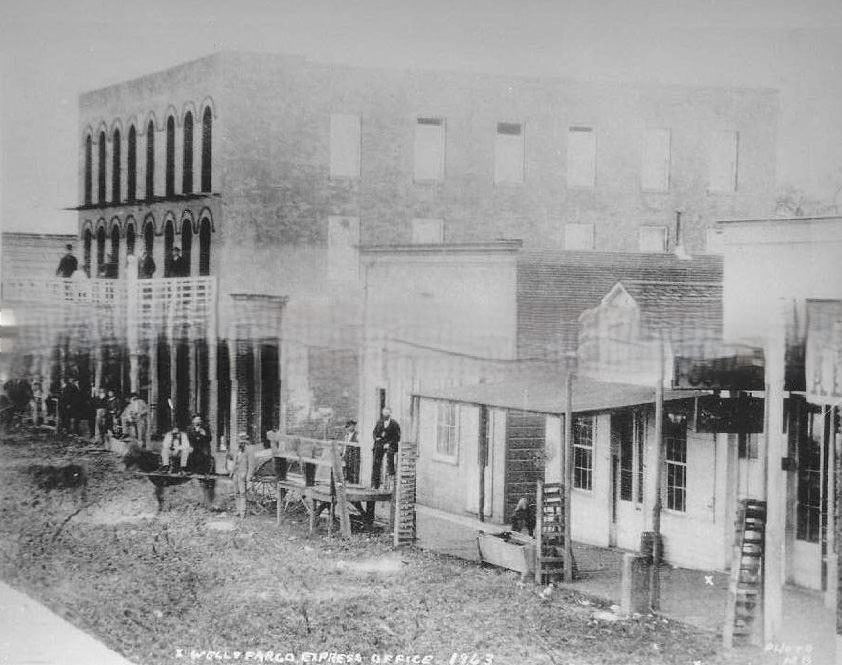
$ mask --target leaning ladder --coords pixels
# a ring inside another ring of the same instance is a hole
[[[762,623],[762,594],[764,541],[766,514],[766,502],[746,499],[738,502],[735,538],[725,622],[723,630],[723,641],[726,648],[758,642],[757,634]]]
[[[564,569],[564,498],[563,485],[559,483],[544,483],[539,481],[537,485],[536,498],[536,524],[535,531],[536,547],[535,580],[539,585],[563,578]],[[574,576],[576,571],[575,563],[571,553],[571,559]]]

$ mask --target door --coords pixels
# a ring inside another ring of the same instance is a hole
[[[612,443],[611,466],[611,494],[609,542],[612,546],[634,551],[638,550],[640,534],[643,528],[642,495],[642,459],[645,431],[645,420],[642,411],[624,410],[612,414],[611,421]]]
[[[823,550],[826,543],[827,498],[824,491],[827,479],[827,445],[829,437],[829,420],[820,408],[807,405],[806,421],[799,429],[796,498],[796,531],[794,545],[792,579],[796,585],[819,590],[823,585]]]
[[[487,406],[479,406],[478,411],[478,418],[477,435],[466,437],[465,461],[467,466],[466,479],[466,511],[477,516],[480,521],[485,521],[492,516],[492,480],[493,420]]]

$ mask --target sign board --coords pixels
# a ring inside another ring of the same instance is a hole
[[[696,431],[702,433],[739,433],[743,434],[763,432],[764,418],[764,401],[760,398],[745,397],[729,398],[720,398],[711,395],[698,397],[696,421]]]
[[[714,390],[764,390],[764,357],[760,348],[750,351],[712,358],[700,358],[681,356],[675,357],[672,385],[673,389]]]
[[[818,404],[838,404],[842,397],[842,301],[836,300],[817,301],[807,301],[807,328],[805,365],[807,397],[810,402]]]

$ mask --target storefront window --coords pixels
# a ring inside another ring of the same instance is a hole
[[[807,414],[806,432],[799,438],[798,455],[798,482],[796,511],[797,519],[796,538],[808,542],[819,542],[821,526],[822,499],[821,484],[821,445],[824,420],[822,412],[811,409]]]
[[[667,496],[666,505],[667,509],[682,512],[686,512],[687,476],[687,427],[686,418],[682,415],[669,414],[664,423],[664,437],[666,448],[666,492]]]

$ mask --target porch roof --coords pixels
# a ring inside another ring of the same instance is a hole
[[[566,382],[563,374],[556,378],[456,386],[448,388],[416,391],[415,396],[426,398],[551,414],[563,414],[565,410],[566,394]],[[573,381],[573,411],[577,413],[599,411],[651,403],[655,402],[655,388],[646,386],[598,381],[577,376]],[[710,393],[704,391],[675,390],[664,389],[664,401],[671,401],[693,398]]]

